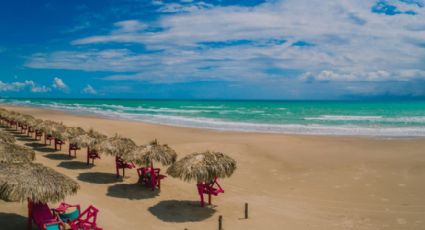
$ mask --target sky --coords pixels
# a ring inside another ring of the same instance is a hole
[[[195,99],[314,99],[327,100],[362,99],[425,98],[425,0],[202,0],[174,0],[99,0],[83,1],[11,0],[0,2],[0,97],[115,98]]]

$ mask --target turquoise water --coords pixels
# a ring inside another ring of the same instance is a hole
[[[1,99],[3,103],[7,103],[48,108],[68,111],[76,113],[95,114],[106,117],[179,126],[241,131],[260,132],[337,135],[381,136],[414,137],[425,136],[425,101],[377,102],[307,101],[191,101],[157,100],[122,100],[40,99]]]

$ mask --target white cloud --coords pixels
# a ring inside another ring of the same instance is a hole
[[[90,85],[88,85],[82,89],[82,93],[96,95],[97,93],[97,91]]]
[[[34,81],[26,80],[27,81],[20,82],[16,82],[8,83],[0,81],[0,92],[19,92],[28,89],[31,91],[29,92],[38,93],[45,93],[51,91],[51,89],[50,88],[43,85],[41,86],[37,85]]]
[[[330,70],[324,70],[317,74],[314,74],[310,72],[305,73],[298,78],[302,81],[317,81],[350,82],[363,81],[372,82],[395,81],[423,80],[425,80],[425,71],[416,69],[407,69],[409,70],[396,71],[392,73],[383,70],[368,72],[348,72],[350,73],[337,72]]]
[[[60,90],[66,92],[70,89],[69,88],[63,81],[63,80],[57,77],[55,77],[53,81],[52,87],[58,90]]]
[[[106,79],[119,80],[178,81],[198,79],[220,79],[242,81],[268,79],[278,77],[268,73],[269,68],[296,70],[301,73],[310,73],[316,81],[381,81],[390,80],[403,81],[422,78],[425,64],[424,48],[419,46],[425,35],[423,24],[425,17],[425,8],[420,8],[413,4],[396,3],[402,11],[413,10],[418,14],[413,16],[403,14],[391,16],[372,13],[371,9],[375,2],[368,0],[353,1],[349,0],[333,1],[309,0],[286,0],[269,2],[253,7],[234,6],[220,7],[201,6],[189,3],[166,4],[161,1],[156,1],[163,11],[178,13],[164,15],[151,26],[164,28],[157,32],[149,32],[143,22],[133,20],[117,22],[117,28],[109,33],[91,36],[75,40],[71,44],[78,45],[105,43],[138,43],[146,45],[148,50],[162,50],[157,52],[138,54],[126,49],[120,49],[73,51],[60,51],[47,54],[34,54],[26,65],[33,68],[76,69],[95,71],[134,72],[130,74],[116,74]],[[208,42],[224,43],[239,40],[250,41],[248,45],[236,45],[208,46]],[[307,47],[292,46],[296,41],[306,41],[315,45]],[[272,42],[283,40],[286,42]],[[284,73],[279,77],[285,77]]]

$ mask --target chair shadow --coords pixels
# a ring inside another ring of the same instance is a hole
[[[93,167],[93,165],[91,164],[87,165],[85,162],[75,161],[62,161],[56,166],[68,169],[78,170],[79,169],[89,169]]]
[[[54,160],[72,160],[73,158],[66,154],[60,153],[49,153],[51,154],[43,155],[43,156],[49,159]],[[38,148],[37,150],[39,151]]]
[[[115,184],[110,186],[109,185],[107,192],[107,196],[132,200],[136,200],[147,199],[153,198],[159,195],[160,191],[156,188],[153,192],[151,188],[148,188],[140,184]]]
[[[207,206],[203,207],[200,207],[200,203],[196,201],[188,201],[170,200],[166,200],[160,202],[154,206],[148,208],[149,212],[155,216],[159,219],[166,222],[180,222],[178,223],[187,222],[195,222],[204,220],[210,218],[217,211],[211,207]]]
[[[0,212],[0,223],[1,229],[7,230],[22,229],[26,229],[27,227],[27,217],[23,216],[13,213],[6,213]],[[32,229],[36,229],[34,225]]]
[[[116,174],[111,173],[93,172],[86,172],[84,173],[80,173],[78,177],[76,178],[79,180],[85,182],[97,184],[110,184],[123,181],[121,177],[119,178],[116,177]]]

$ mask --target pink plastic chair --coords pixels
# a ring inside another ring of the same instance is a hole
[[[136,167],[132,162],[126,162],[121,158],[117,156],[115,159],[116,167],[116,176],[118,177],[120,176],[119,169],[122,169],[123,171],[123,178],[125,175],[125,169],[132,169]]]
[[[149,186],[154,190],[156,188],[160,189],[161,185],[161,180],[167,177],[166,176],[161,174],[160,173],[160,169],[158,168],[154,168],[148,167],[146,168],[144,167],[136,169],[139,176],[139,183]]]
[[[54,149],[57,150],[61,150],[62,146],[62,144],[66,144],[65,143],[64,141],[57,138],[54,138]],[[58,147],[59,145],[59,149]]]
[[[58,214],[62,221],[67,223],[71,228],[73,230],[102,230],[102,228],[97,226],[97,215],[99,210],[92,205],[91,205],[85,210],[81,213],[80,209],[80,205],[72,205],[62,202],[58,208],[54,209]],[[68,208],[76,208],[76,210],[68,215],[64,214]]]
[[[30,216],[31,222],[34,221],[34,222],[38,227],[38,228],[43,230],[58,229],[58,230],[63,229],[63,225],[59,220],[58,218],[53,215],[47,204],[43,203],[35,203],[29,202]],[[30,222],[28,228],[31,229],[31,224]]]
[[[204,200],[204,194],[207,194],[208,196],[208,204],[211,205],[211,197],[212,195],[216,196],[221,193],[224,193],[224,191],[217,181],[217,178],[213,178],[215,179],[210,183],[199,183],[197,184],[198,192],[200,196],[201,200],[201,207],[203,207],[205,203]]]
[[[96,159],[100,159],[100,157],[98,153],[95,149],[91,150],[90,148],[87,148],[87,165],[91,164],[90,163],[90,158],[92,161],[93,166],[94,164],[94,160]]]
[[[71,154],[73,150],[74,152],[74,157],[76,157],[77,150],[80,150],[80,146],[79,148],[77,144],[75,144],[69,143],[69,148],[68,150],[70,158],[72,156]]]

